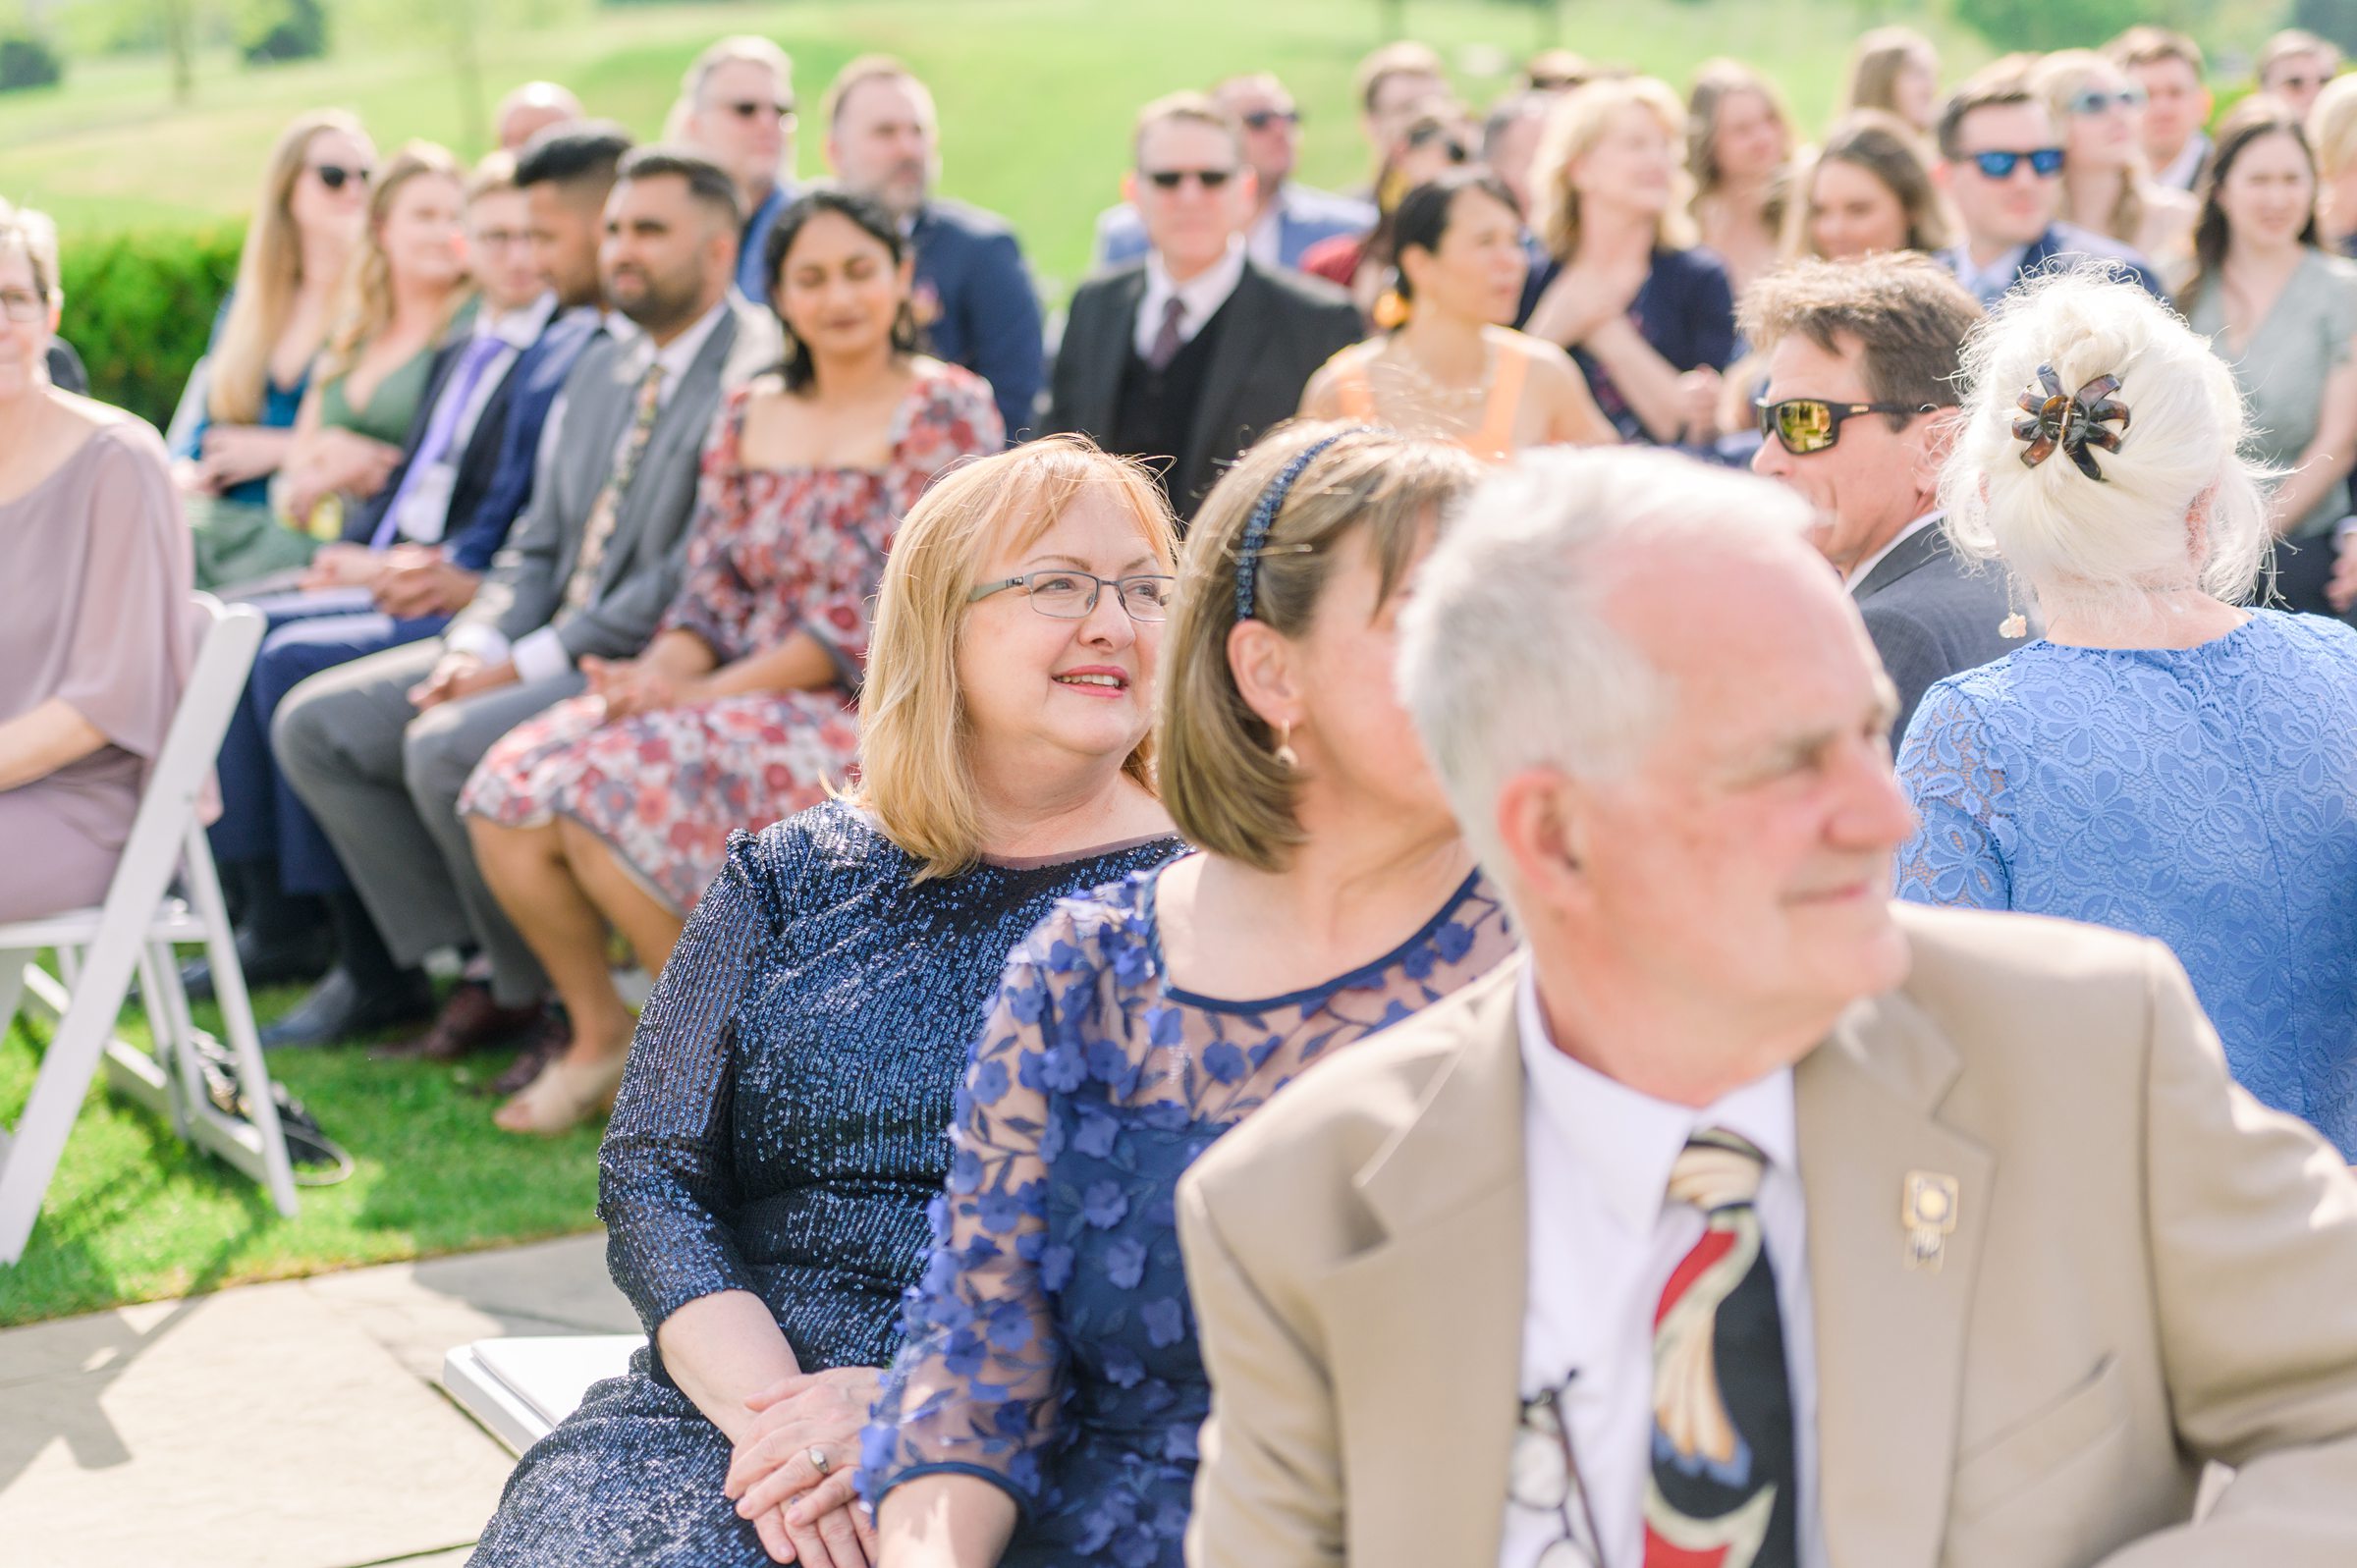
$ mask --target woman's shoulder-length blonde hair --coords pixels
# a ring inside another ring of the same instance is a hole
[[[2059,135],[2065,137],[2073,116],[2071,102],[2099,74],[2124,78],[2126,72],[2101,53],[2084,48],[2056,51],[2040,58],[2030,71],[2030,86],[2045,105]],[[2143,223],[2146,204],[2141,191],[2147,177],[2139,144],[2110,210],[2106,216],[2103,229],[2112,239],[2133,243]],[[2061,179],[2067,192],[2072,176],[2066,161]]]
[[[1229,661],[1229,641],[1237,622],[1236,584],[1242,536],[1263,497],[1292,460],[1329,439],[1288,488],[1253,563],[1254,618],[1287,638],[1304,634],[1332,575],[1341,544],[1358,534],[1379,570],[1379,606],[1404,583],[1426,530],[1490,471],[1458,447],[1377,428],[1302,420],[1280,428],[1245,454],[1211,490],[1190,529],[1180,567],[1178,605],[1163,648],[1159,721],[1162,800],[1186,841],[1269,872],[1283,868],[1288,850],[1302,841],[1291,771],[1275,756],[1280,739],[1240,694]]]
[[[1178,530],[1169,506],[1150,474],[1135,460],[1106,453],[1082,435],[1051,435],[963,464],[945,474],[921,496],[896,533],[882,576],[860,701],[858,778],[847,798],[872,815],[882,833],[916,863],[914,881],[954,876],[974,866],[984,850],[984,813],[970,761],[971,728],[959,676],[959,650],[972,589],[994,549],[1023,550],[1048,531],[1084,493],[1095,493],[1126,511],[1159,561],[1175,562]],[[1124,771],[1149,789],[1154,788],[1154,739],[1149,731],[1124,761]]]
[[[228,314],[208,357],[206,409],[216,422],[236,424],[257,423],[262,411],[268,361],[287,321],[302,280],[301,236],[293,215],[294,190],[306,166],[312,142],[323,134],[340,133],[367,146],[369,138],[357,118],[344,111],[328,109],[301,115],[282,131],[267,157],[261,189],[243,246]]]
[[[1570,187],[1571,168],[1603,139],[1616,116],[1625,109],[1638,109],[1654,117],[1681,157],[1673,163],[1670,195],[1657,226],[1657,246],[1684,250],[1697,243],[1698,235],[1689,211],[1694,185],[1681,160],[1687,133],[1685,108],[1669,84],[1650,77],[1609,77],[1597,79],[1565,94],[1550,115],[1537,151],[1530,180],[1536,229],[1549,253],[1566,263],[1578,248],[1581,220],[1578,195]]]
[[[377,177],[370,192],[365,228],[348,265],[321,364],[321,374],[329,378],[347,372],[372,340],[390,322],[395,305],[390,260],[383,242],[385,224],[404,188],[421,178],[445,179],[464,195],[467,175],[453,153],[438,144],[413,139],[403,146]],[[454,314],[468,293],[465,288],[453,290],[448,307]]]

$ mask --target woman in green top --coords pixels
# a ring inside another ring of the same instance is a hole
[[[2228,365],[2253,413],[2260,458],[2283,473],[2271,499],[2278,548],[2275,590],[2292,610],[2330,615],[2324,591],[2331,567],[2333,523],[2350,510],[2347,480],[2357,449],[2357,265],[2321,249],[2314,213],[2317,179],[2314,161],[2299,121],[2275,99],[2254,98],[2237,107],[2220,126],[2195,236],[2195,268],[2177,302],[2195,331],[2206,335]]]
[[[435,353],[468,296],[463,226],[464,175],[452,155],[438,146],[412,141],[379,171],[371,196],[366,230],[348,266],[331,333],[311,376],[289,454],[271,490],[276,523],[204,563],[210,582],[237,582],[306,565],[321,539],[336,537],[344,504],[372,496],[385,483],[426,392]]]

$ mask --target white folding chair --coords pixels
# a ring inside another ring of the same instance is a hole
[[[103,905],[0,926],[0,1032],[24,1009],[47,1014],[55,1026],[24,1114],[13,1131],[0,1133],[0,1265],[19,1260],[91,1079],[103,1061],[112,1086],[169,1117],[179,1135],[264,1184],[281,1216],[297,1213],[295,1186],[230,923],[197,805],[266,626],[262,613],[198,594],[208,626]],[[204,943],[248,1118],[222,1112],[206,1093],[195,1048],[197,1039],[172,944]],[[113,1034],[136,969],[142,984],[153,1049],[150,1054]],[[32,961],[42,948],[56,948],[63,983]],[[169,895],[175,871],[182,873],[186,898]]]

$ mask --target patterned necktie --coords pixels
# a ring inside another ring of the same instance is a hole
[[[647,447],[659,411],[664,370],[659,358],[649,366],[636,388],[632,422],[607,480],[592,506],[584,530],[576,563],[566,589],[562,608],[569,613],[583,609],[593,598],[602,563],[630,486]]]
[[[1652,1463],[1644,1503],[1645,1568],[1797,1568],[1793,1413],[1776,1283],[1754,1204],[1766,1160],[1759,1148],[1722,1128],[1695,1133],[1673,1165],[1668,1196],[1703,1211],[1705,1233],[1672,1271],[1655,1315]]]
[[[1158,372],[1167,369],[1183,346],[1179,331],[1185,312],[1185,305],[1178,297],[1174,296],[1166,301],[1162,321],[1146,357],[1150,367]]]

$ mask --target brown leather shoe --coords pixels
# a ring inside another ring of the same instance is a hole
[[[513,1062],[504,1070],[486,1083],[476,1086],[475,1093],[484,1096],[512,1096],[520,1093],[538,1077],[545,1067],[564,1056],[571,1045],[572,1036],[569,1022],[559,1010],[549,1009],[541,1022],[529,1035]]]
[[[449,1062],[507,1042],[526,1032],[548,1015],[545,1003],[537,1002],[521,1007],[502,1007],[494,1001],[488,986],[468,980],[455,988],[427,1033],[384,1048],[380,1054],[387,1057],[419,1057],[440,1062]]]

